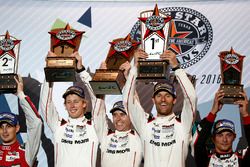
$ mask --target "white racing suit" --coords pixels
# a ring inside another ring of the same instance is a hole
[[[52,88],[49,88],[48,83],[44,83],[41,91],[40,104],[42,114],[49,127],[52,131],[54,136],[55,160],[55,167],[96,167],[96,162],[98,143],[98,139],[96,134],[94,121],[92,119],[88,119],[84,116],[80,118],[76,119],[69,118],[68,120],[63,120],[65,119],[60,118],[52,101]],[[87,72],[83,71],[80,75],[82,80],[88,80],[90,76]]]
[[[191,129],[195,114],[196,108],[196,96],[194,88],[183,69],[178,69],[175,71],[175,75],[181,87],[184,97],[182,112],[179,117],[175,116],[174,113],[168,116],[162,117],[153,117],[149,114],[144,112],[144,110],[140,104],[138,97],[135,94],[137,71],[137,67],[132,67],[130,71],[128,79],[125,85],[123,96],[125,106],[132,122],[139,134],[141,138],[143,144],[144,150],[144,167],[184,167],[188,151],[188,146],[190,142],[191,138]]]
[[[125,131],[121,131],[113,130],[109,129],[106,117],[106,112],[105,101],[102,99],[96,98],[90,85],[86,84],[90,95],[93,107],[93,112],[94,122],[96,122],[96,129],[98,137],[100,142],[101,156],[101,167],[111,167],[117,165],[120,167],[139,167],[141,163],[142,157],[142,152],[141,141],[136,131],[132,130]]]

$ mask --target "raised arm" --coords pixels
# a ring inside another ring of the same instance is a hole
[[[239,105],[239,109],[241,117],[242,117],[243,123],[246,139],[248,143],[248,145],[247,149],[243,150],[243,166],[248,166],[250,163],[250,147],[249,149],[250,141],[250,116],[248,110],[248,99],[247,95],[245,91],[244,91],[240,93],[244,98],[244,100],[240,100],[234,103]]]
[[[106,109],[105,105],[104,96],[100,98],[97,98],[90,84],[90,81],[93,79],[85,69],[82,63],[82,58],[78,52],[76,52],[72,55],[77,59],[77,70],[81,72],[79,74],[82,81],[86,87],[90,96],[92,105],[92,118],[94,122],[94,124],[99,141],[101,142],[103,138],[108,131],[108,127],[106,119]],[[101,68],[104,68],[104,65],[102,64]],[[84,69],[83,71],[80,69]]]
[[[179,68],[179,64],[176,58],[176,54],[169,50],[167,50],[159,57],[163,60],[167,60],[171,66],[179,83],[183,93],[184,97],[183,106],[181,116],[181,123],[183,124],[184,132],[190,134],[191,134],[192,125],[196,114],[196,95],[194,87],[191,82],[188,78],[184,70]]]
[[[219,90],[218,90],[215,95],[213,105],[210,112],[206,118],[205,118],[198,124],[196,134],[195,132],[194,138],[195,136],[194,151],[194,155],[197,167],[198,166],[203,167],[208,166],[209,160],[208,155],[208,151],[206,146],[206,142],[209,138],[211,135],[211,130],[213,126],[217,113],[220,111],[223,106],[224,105],[220,103],[220,101],[224,96],[224,92]]]
[[[43,119],[48,125],[50,129],[51,129],[53,133],[55,132],[56,128],[61,120],[58,113],[52,100],[53,84],[54,83],[49,83],[45,80],[41,87],[40,97],[39,106],[39,112],[40,112]],[[48,55],[53,55],[54,53],[50,51],[49,50]]]
[[[131,63],[131,69],[128,76],[126,83],[124,87],[123,93],[123,97],[124,105],[128,114],[129,115],[132,122],[139,134],[142,134],[142,130],[147,119],[148,114],[144,112],[144,110],[141,105],[138,97],[136,93],[136,86],[137,70],[138,62],[139,58],[147,58],[147,54],[143,51],[139,49],[139,50],[136,51],[134,57],[134,63]]]
[[[42,126],[42,122],[37,110],[32,102],[29,97],[24,94],[23,89],[23,82],[21,77],[20,76],[17,78],[15,78],[17,85],[17,95],[19,99],[20,103],[20,105],[22,108],[24,112],[26,120],[27,130],[27,139],[28,139],[25,144],[25,156],[26,160],[30,167],[31,166],[32,166],[35,160],[40,145],[40,141]]]

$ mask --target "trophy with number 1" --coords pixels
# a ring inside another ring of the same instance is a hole
[[[168,62],[160,60],[160,55],[168,48],[167,43],[169,34],[170,24],[171,17],[163,14],[159,12],[158,8],[157,4],[152,12],[152,10],[148,11],[145,11],[140,14],[141,28],[142,49],[148,54],[148,59],[139,61],[138,74],[138,79],[167,79],[169,74],[169,69]]]
[[[0,35],[0,93],[15,93],[17,90],[17,85],[15,81],[14,77],[17,76],[18,63],[19,55],[20,41],[22,40],[19,40],[12,36],[11,37],[8,31],[7,31],[5,35]]]

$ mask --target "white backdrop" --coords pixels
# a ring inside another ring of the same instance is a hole
[[[1,24],[0,29],[0,35],[4,34],[8,30],[12,36],[22,40],[21,46],[18,72],[23,76],[30,75],[37,80],[42,83],[44,79],[44,74],[45,58],[49,49],[50,39],[49,32],[54,21],[58,18],[68,23],[77,30],[86,31],[82,40],[79,51],[83,58],[84,66],[89,67],[92,73],[98,68],[100,63],[105,59],[110,46],[108,42],[116,38],[125,37],[131,30],[138,19],[140,12],[147,10],[151,10],[155,7],[155,2],[75,2],[69,1],[65,2],[55,1],[34,1],[28,0],[24,1],[12,0],[8,1],[4,0],[0,0],[0,20]],[[213,37],[211,46],[203,58],[193,65],[187,68],[186,71],[191,74],[197,76],[197,82],[196,89],[198,97],[198,109],[202,118],[209,112],[214,95],[219,86],[219,83],[213,83],[209,78],[210,76],[216,79],[220,73],[219,59],[218,55],[220,51],[228,50],[232,47],[239,53],[246,56],[244,62],[243,78],[242,82],[247,90],[249,96],[250,75],[249,71],[250,67],[250,51],[249,47],[250,43],[250,20],[249,16],[250,6],[250,1],[219,1],[185,2],[158,2],[158,8],[164,8],[171,7],[190,8],[202,14],[211,23]],[[63,117],[67,117],[63,105],[63,100],[61,96],[64,91],[71,83],[59,83],[55,84],[54,100],[60,113]],[[235,120],[238,136],[241,136],[241,131],[239,123],[239,115],[237,106],[227,105],[219,115],[219,118],[224,117]],[[91,7],[91,11],[92,27],[86,26],[76,21]],[[12,112],[17,113],[17,102],[13,95],[5,95]],[[114,102],[122,98],[120,96],[109,96],[107,100],[107,110],[109,110]],[[41,150],[39,154],[39,158],[41,162],[39,166],[45,167],[43,151]]]

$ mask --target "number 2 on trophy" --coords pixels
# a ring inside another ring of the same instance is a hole
[[[8,59],[7,58],[3,58],[4,63],[3,64],[2,66],[8,66],[7,61],[8,63]]]

